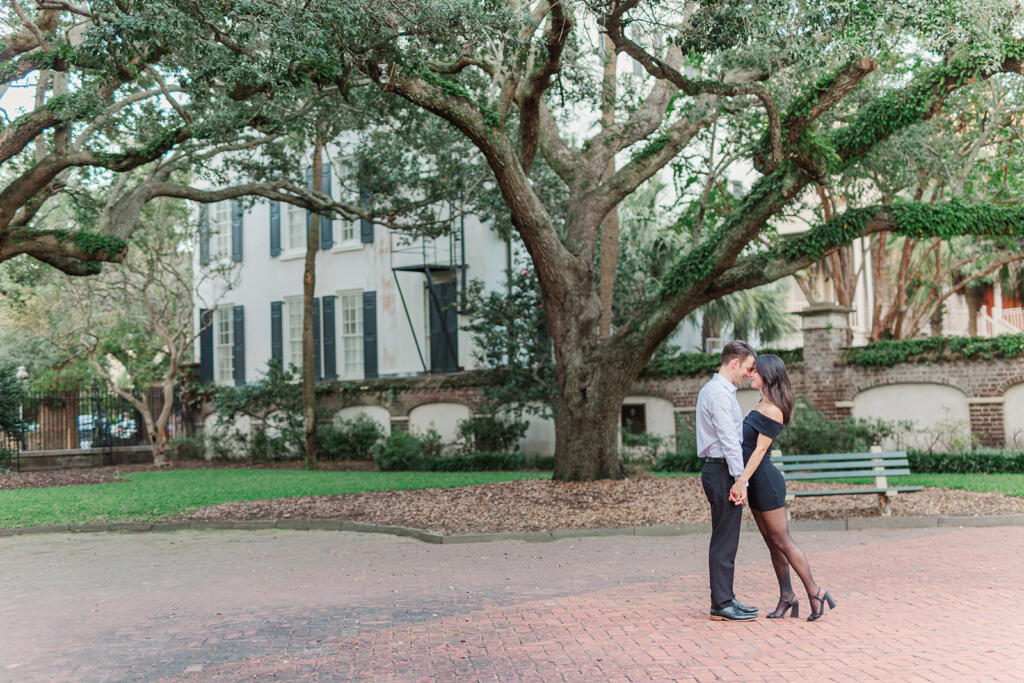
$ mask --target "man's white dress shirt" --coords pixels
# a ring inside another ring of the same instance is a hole
[[[698,455],[702,458],[724,458],[730,474],[734,479],[739,477],[744,467],[741,444],[742,430],[742,414],[736,395],[737,387],[719,373],[715,373],[712,379],[703,386],[698,395],[696,414],[696,430]]]

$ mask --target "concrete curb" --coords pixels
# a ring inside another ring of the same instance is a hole
[[[186,530],[265,530],[269,529],[341,531],[384,534],[411,538],[432,544],[454,544],[502,541],[547,542],[564,539],[619,536],[657,537],[710,533],[710,523],[587,529],[564,528],[550,531],[481,533],[445,535],[410,527],[377,525],[334,519],[287,519],[274,520],[131,522],[94,523],[86,524],[0,528],[0,537],[55,533],[118,532],[122,533],[167,532]],[[908,517],[861,517],[827,520],[809,520],[790,522],[793,531],[850,531],[868,529],[904,529],[911,528],[1024,526],[1024,515],[994,515],[990,516]],[[744,532],[758,532],[754,522],[745,522]]]

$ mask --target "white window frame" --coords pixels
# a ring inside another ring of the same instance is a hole
[[[223,385],[229,385],[234,383],[234,342],[233,333],[234,329],[233,306],[222,306],[215,309],[212,323],[214,342],[214,373],[215,383]]]
[[[363,248],[360,231],[360,220],[357,218],[353,220],[338,219],[332,220],[332,235],[334,242],[334,250],[341,251],[349,251]],[[332,164],[332,194],[335,198],[353,205],[358,205],[359,199],[358,192],[353,196],[349,193],[344,192],[345,187],[342,182],[346,177],[343,162],[337,161]]]
[[[307,210],[289,203],[284,203],[285,208],[283,218],[284,229],[283,242],[283,252],[289,254],[305,254],[307,241]]]
[[[227,261],[231,255],[231,233],[232,227],[231,200],[210,203],[208,218],[208,234],[210,262]]]
[[[300,370],[303,364],[302,349],[303,297],[285,297],[283,322],[284,368],[293,365]],[[297,327],[292,326],[297,315]],[[292,335],[297,331],[297,338]]]
[[[341,379],[363,379],[365,374],[364,353],[363,290],[358,290],[336,291],[335,320],[335,346],[338,374]],[[352,314],[347,320],[346,313]]]

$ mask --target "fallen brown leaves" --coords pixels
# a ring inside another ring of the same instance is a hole
[[[339,519],[383,525],[407,526],[447,534],[554,530],[566,528],[605,528],[695,523],[710,521],[708,505],[698,477],[653,478],[641,477],[615,481],[607,480],[584,483],[565,483],[548,480],[526,480],[456,488],[300,497],[226,503],[194,511],[180,519],[206,520],[303,519]],[[892,505],[893,516],[938,516],[1024,514],[1024,498],[992,493],[932,488],[897,496]],[[152,466],[134,465],[83,470],[62,470],[0,475],[0,489],[86,484],[117,481],[122,473],[150,470]],[[791,506],[793,519],[828,519],[878,516],[876,495],[849,495],[797,499]],[[840,484],[791,482],[791,489],[854,488]],[[174,463],[174,467],[214,467],[223,465],[204,463]]]
[[[690,523],[710,521],[708,505],[697,477],[648,478],[582,483],[564,483],[547,480],[529,480],[456,488],[307,497],[227,503],[195,511],[182,519],[212,520],[282,519],[286,518],[341,519],[375,524],[413,527],[445,534],[533,531],[573,528],[606,528]],[[892,504],[893,516],[1024,514],[1024,499],[997,494],[943,489],[926,489],[921,492],[899,495]],[[876,495],[849,495],[798,499],[791,507],[794,519],[827,519],[878,515]],[[794,489],[808,486],[797,482]]]

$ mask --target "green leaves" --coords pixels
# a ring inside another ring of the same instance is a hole
[[[708,376],[717,371],[721,363],[721,354],[691,353],[679,353],[674,355],[655,356],[643,372],[645,376],[662,378],[675,376],[690,377],[706,375]],[[779,350],[763,349],[760,353],[771,353],[780,357],[787,364],[803,362],[803,349],[785,350]]]
[[[863,347],[848,349],[843,356],[845,362],[854,365],[884,367],[890,367],[899,363],[924,362],[933,362],[937,360],[1012,358],[1024,357],[1024,334],[1009,334],[990,338],[978,337],[934,337],[923,339],[895,340],[886,340],[871,343]]]
[[[958,200],[935,204],[904,201],[895,202],[888,206],[876,206],[850,209],[805,233],[784,240],[778,250],[778,256],[787,260],[806,258],[817,260],[836,247],[851,242],[854,238],[867,234],[869,221],[878,221],[880,229],[908,237],[930,237],[948,240],[960,235],[970,235],[982,237],[1024,237],[1024,208],[1013,205],[977,204]]]

